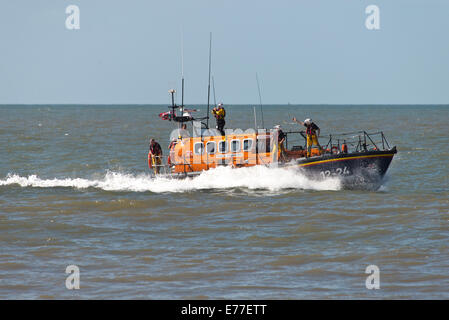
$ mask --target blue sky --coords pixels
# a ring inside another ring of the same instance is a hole
[[[180,89],[181,67],[181,28],[183,32],[186,89],[185,104],[207,103],[207,90],[209,33],[213,33],[212,68],[218,100],[228,104],[258,104],[256,71],[260,79],[263,103],[270,104],[427,104],[449,104],[449,0],[341,0],[247,1],[225,0],[158,1],[148,0],[115,1],[109,0],[23,0],[1,1],[0,20],[1,54],[0,65],[0,103],[49,104],[55,103],[118,104],[129,103],[152,104],[169,102],[168,88]],[[380,30],[367,30],[365,8],[372,3],[380,8]],[[80,10],[80,30],[68,30],[65,25],[67,5],[76,4]]]

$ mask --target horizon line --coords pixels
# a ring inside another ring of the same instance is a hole
[[[334,104],[328,103],[310,103],[306,104],[302,103],[287,103],[277,104],[266,103],[261,106],[449,106],[449,103],[420,103],[416,104],[404,103],[383,103],[379,104],[373,103],[359,103],[361,104],[353,103],[338,103]],[[47,105],[56,106],[157,106],[166,105],[170,107],[170,105],[166,103],[37,103],[35,104],[31,103],[0,103],[0,106],[49,106]],[[260,106],[259,103],[250,104],[246,103],[241,104],[237,103],[230,103],[224,105],[233,106]],[[207,106],[207,104],[201,104],[194,103],[190,104],[184,104],[184,106]]]

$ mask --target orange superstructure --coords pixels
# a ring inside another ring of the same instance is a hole
[[[206,170],[222,165],[230,165],[236,167],[244,167],[271,163],[279,158],[279,150],[275,145],[271,145],[271,134],[253,134],[236,134],[224,136],[211,136],[182,138],[178,139],[172,146],[170,150],[170,159],[172,167],[172,173],[195,172]]]

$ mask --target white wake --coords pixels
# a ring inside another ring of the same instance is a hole
[[[276,191],[287,189],[332,190],[341,190],[341,182],[336,178],[331,178],[321,181],[315,181],[308,178],[297,171],[278,168],[270,168],[262,166],[254,167],[233,169],[229,167],[221,167],[207,171],[194,178],[183,179],[155,178],[147,174],[131,174],[107,171],[101,179],[69,178],[42,179],[35,175],[24,177],[14,174],[8,174],[4,179],[0,179],[0,186],[13,185],[18,185],[22,187],[36,187],[43,188],[70,187],[79,189],[94,188],[110,191],[127,191],[142,192],[149,191],[157,193],[168,192],[186,192],[195,190],[245,188],[250,190],[261,189]]]

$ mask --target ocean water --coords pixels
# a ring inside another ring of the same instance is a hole
[[[161,143],[165,153],[173,124],[159,119],[157,115],[167,110],[167,106],[71,106],[44,105],[34,106],[0,106],[0,299],[378,299],[449,299],[449,293],[449,128],[449,106],[264,106],[265,127],[281,124],[286,130],[298,128],[288,122],[293,115],[300,119],[311,117],[321,128],[322,136],[336,132],[383,130],[390,144],[399,148],[379,191],[343,190],[336,178],[319,182],[280,169],[260,167],[238,169],[222,168],[210,171],[190,180],[171,180],[151,177],[146,163],[149,137],[153,137]],[[253,106],[227,106],[227,127],[247,129],[254,126]],[[80,290],[66,289],[66,268],[74,264],[80,269]],[[366,268],[371,265],[378,266],[380,289],[366,289]],[[206,106],[195,106],[204,113]]]

